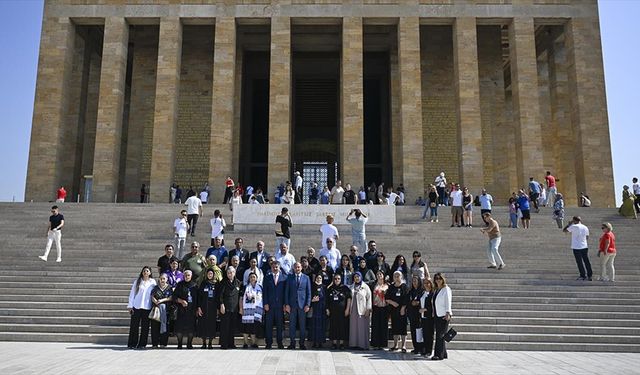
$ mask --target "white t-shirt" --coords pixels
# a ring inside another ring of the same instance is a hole
[[[387,198],[387,204],[390,205],[395,205],[396,203],[396,199],[399,197],[397,193],[391,192]]]
[[[187,213],[188,215],[199,214],[201,210],[199,210],[202,206],[202,202],[196,195],[189,197],[185,202],[186,207],[187,205]]]
[[[335,242],[337,237],[339,236],[338,229],[332,224],[325,223],[320,227],[320,231],[322,234],[322,240],[321,247],[326,247],[326,242],[327,238],[332,238]]]
[[[213,218],[210,220],[212,231],[211,238],[218,238],[223,239],[224,237],[222,233],[223,230],[226,225],[226,223],[224,219],[218,218]]]
[[[181,238],[186,238],[187,234],[187,227],[188,227],[186,219],[182,218],[178,218],[174,220],[175,233]]]
[[[334,186],[331,191],[332,197],[333,195],[331,202],[333,204],[341,204],[343,201],[343,195],[345,190],[340,186],[341,187]]]
[[[207,191],[203,191],[201,192],[200,193],[200,198],[201,202],[206,203],[208,202],[208,195],[209,195]]]
[[[571,245],[573,249],[584,249],[588,248],[587,237],[589,234],[589,229],[584,225],[580,223],[578,224],[573,224],[566,229],[571,232],[572,238]]]
[[[303,182],[303,180],[301,176],[299,174],[296,178],[295,183],[295,189],[302,188]]]
[[[636,183],[632,185],[632,187],[634,194],[640,196],[640,184],[638,183]]]
[[[324,256],[327,258],[328,262],[328,266],[332,268],[335,271],[338,267],[340,262],[341,256],[341,254],[339,250],[335,247],[331,249],[327,249],[325,243],[325,247],[322,248],[320,252],[320,256]]]
[[[463,203],[463,194],[461,190],[454,190],[456,191],[451,191],[450,196],[452,199],[452,206],[455,206],[462,207]]]
[[[487,195],[481,195],[479,196],[479,200],[481,205],[481,209],[486,210],[491,210],[492,208],[493,197],[489,194],[485,194]]]

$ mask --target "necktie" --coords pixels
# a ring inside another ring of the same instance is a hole
[[[297,284],[299,287],[300,281],[300,275],[297,275],[296,279],[297,277]]]

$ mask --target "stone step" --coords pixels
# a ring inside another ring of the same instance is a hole
[[[468,324],[464,324],[458,323],[456,318],[455,327],[458,332],[473,333],[493,333],[540,334],[551,335],[555,334],[570,335],[593,335],[600,336],[615,335],[640,337],[640,327],[618,327],[596,326],[569,326],[547,325],[543,326],[535,325],[504,325],[504,324],[489,326],[490,325]]]
[[[565,318],[588,319],[598,319],[606,316],[613,320],[623,319],[624,320],[640,320],[640,312],[607,312],[604,314],[600,311],[576,311],[550,310],[544,312],[544,316],[548,318]],[[500,318],[504,317],[511,318],[537,318],[541,315],[538,311],[522,310],[500,309],[496,306],[495,309],[489,309],[483,310],[470,308],[466,309],[460,308],[454,308],[453,312],[455,316],[468,317],[485,317]]]
[[[565,333],[555,334],[550,334],[534,333],[530,334],[520,333],[505,333],[469,332],[459,331],[455,341],[489,341],[498,342],[502,341],[509,342],[542,342],[573,343],[579,344],[590,343],[597,343],[605,345],[612,344],[627,344],[640,345],[640,336],[614,335],[599,335],[595,336],[591,335],[563,334]]]
[[[81,325],[109,326],[120,327],[128,327],[130,319],[127,313],[123,318],[105,317],[77,317],[73,316],[69,317],[63,316],[30,316],[32,315],[22,316],[0,315],[0,323],[5,324],[29,324],[70,325],[74,324]]]
[[[98,334],[113,334],[128,335],[129,329],[129,325],[115,326],[83,325],[79,324],[36,324],[32,323],[24,324],[6,324],[0,323],[0,332],[5,333],[13,332],[28,333],[40,333],[44,334],[51,333],[59,333],[70,334],[74,333],[91,335]]]
[[[457,338],[447,345],[447,349],[456,350],[488,350],[511,351],[559,351],[582,352],[604,352],[635,353],[640,352],[640,345],[636,344],[620,344],[616,343],[604,345],[600,343],[573,343],[551,342],[505,342],[484,340],[468,341],[459,340]]]
[[[97,309],[92,310],[84,309],[77,309],[72,306],[67,306],[67,309],[56,309],[38,308],[18,306],[14,307],[7,307],[0,309],[0,316],[42,316],[79,317],[83,318],[88,317],[128,318],[130,316],[125,306],[119,305],[122,308],[113,310]]]

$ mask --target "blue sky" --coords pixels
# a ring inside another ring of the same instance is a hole
[[[3,180],[0,184],[0,201],[23,201],[36,77],[43,2],[38,0],[0,0],[0,85],[0,114],[3,143],[0,153]],[[640,35],[640,0],[600,0],[599,5],[607,91],[608,111],[612,145],[616,196],[619,201],[622,185],[629,184],[632,177],[640,174],[638,163],[638,114],[634,109],[639,106],[637,91],[640,86],[640,68],[636,65],[640,58],[640,51],[636,40]]]

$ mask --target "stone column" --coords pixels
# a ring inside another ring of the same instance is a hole
[[[454,29],[454,71],[458,102],[457,111],[459,134],[459,149],[461,153],[461,173],[462,183],[474,191],[484,186],[483,153],[483,143],[480,104],[480,94],[477,41],[476,21],[473,17],[456,18]]]
[[[69,18],[44,17],[42,29],[35,96],[25,194],[25,201],[49,201],[54,199],[61,171],[58,156],[62,146],[61,129],[65,121],[66,99],[68,95],[68,78],[71,73],[74,48],[75,28]]]
[[[419,196],[423,195],[425,183],[424,179],[423,138],[421,78],[420,42],[420,26],[418,17],[403,17],[399,19],[398,32],[398,45],[400,88],[400,119],[402,143],[402,180],[393,182],[397,185],[402,182],[407,189],[406,202],[412,202]]]
[[[541,178],[544,174],[543,165],[543,155],[541,135],[540,112],[536,55],[535,34],[533,18],[514,18],[509,28],[509,39],[511,70],[511,82],[513,101],[513,122],[516,129],[515,143],[517,152],[516,153],[517,181],[518,187],[527,187],[529,177]]]
[[[593,204],[600,207],[615,206],[615,193],[613,189],[613,180],[612,161],[606,99],[600,30],[598,18],[573,18],[567,24],[565,28],[568,63],[569,90],[571,98],[571,121],[574,129],[576,182],[578,191],[597,198],[593,200]],[[562,178],[558,185],[562,189]]]
[[[277,185],[291,178],[289,171],[291,163],[290,145],[291,133],[291,115],[290,111],[291,97],[291,28],[290,17],[278,17],[271,18],[271,40],[269,110],[269,129],[267,187],[269,196],[273,196],[273,191]]]
[[[118,190],[120,161],[120,155],[125,89],[125,81],[127,62],[129,25],[123,17],[107,17],[105,21],[98,108],[93,170],[93,187],[92,200],[98,202],[113,202]]]
[[[238,177],[233,169],[233,144],[234,122],[235,63],[236,53],[236,26],[234,17],[220,17],[216,19],[214,47],[213,83],[212,94],[213,101],[212,108],[212,127],[210,141],[209,183],[212,188],[212,201],[223,200],[226,176],[230,176],[237,182]]]
[[[343,19],[342,46],[342,83],[342,120],[340,132],[340,163],[341,177],[344,183],[350,183],[355,192],[364,182],[364,138],[363,133],[364,117],[363,68],[363,29],[361,17],[347,17]]]
[[[175,151],[177,120],[181,63],[182,41],[182,26],[179,17],[164,17],[160,22],[158,54],[156,76],[155,101],[151,159],[150,184],[150,202],[167,202],[169,198],[169,188],[173,181],[175,166]]]

